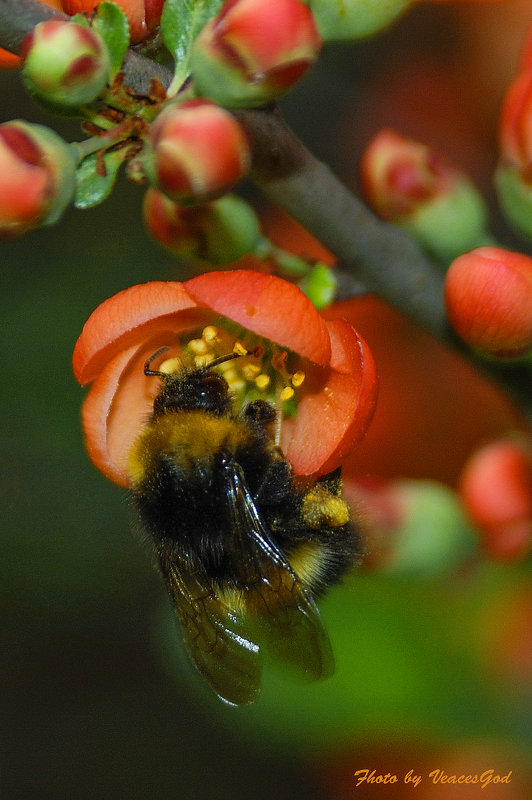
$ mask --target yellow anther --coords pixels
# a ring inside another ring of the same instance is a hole
[[[258,389],[262,390],[266,389],[270,382],[270,378],[267,374],[261,373],[255,379],[255,383]]]
[[[295,393],[293,388],[289,386],[285,386],[282,390],[280,394],[280,402],[284,402],[290,399],[294,396]]]
[[[233,353],[235,353],[239,355],[247,355],[249,351],[247,349],[241,342],[237,341],[236,341],[233,347]]]
[[[219,331],[215,326],[209,325],[204,328],[202,333],[202,337],[207,343],[211,345],[220,340]]]
[[[253,381],[259,374],[261,370],[260,366],[256,364],[250,363],[246,363],[242,368],[242,373],[245,379],[249,381]]]
[[[181,368],[181,362],[179,358],[173,357],[162,362],[157,370],[165,374],[171,374],[177,371]]]
[[[223,374],[226,381],[230,384],[240,378],[234,366],[229,366],[229,368],[225,370]]]
[[[305,379],[305,373],[302,371],[297,371],[292,375],[291,380],[291,382],[293,386],[297,388],[297,387],[301,386]]]
[[[209,346],[205,340],[197,338],[189,340],[188,346],[192,352],[196,355],[203,355],[207,353],[209,349]]]
[[[203,355],[199,355],[195,356],[194,361],[195,367],[200,368],[206,366],[212,361],[214,360],[214,355],[211,353],[207,353]]]

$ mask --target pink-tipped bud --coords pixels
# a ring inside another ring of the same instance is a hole
[[[226,195],[208,204],[186,207],[174,202],[156,189],[149,189],[145,196],[143,210],[147,227],[157,241],[184,261],[222,265],[236,260],[253,249],[256,244],[260,234],[258,219],[252,209],[245,201],[234,195]]]
[[[195,86],[200,94],[209,97],[227,107],[249,107],[263,105],[287,92],[306,72],[319,54],[321,43],[310,9],[300,0],[228,0],[218,15],[207,23],[195,41],[192,58],[192,69]]]
[[[426,249],[446,261],[486,240],[487,213],[484,203],[479,193],[464,173],[427,145],[404,137],[389,129],[384,129],[377,134],[366,149],[361,160],[361,182],[368,203],[382,218],[399,224],[408,229]]]
[[[0,125],[0,238],[15,237],[35,228],[56,222],[72,198],[75,190],[75,173],[76,161],[69,145],[52,131],[42,126],[17,120]]]
[[[532,550],[532,456],[526,445],[509,440],[496,442],[486,446],[473,455],[464,468],[460,481],[460,493],[468,514],[478,530],[486,550],[492,557],[503,560],[522,557]]]
[[[91,102],[103,91],[110,77],[110,58],[104,42],[96,31],[85,26],[62,20],[48,20],[37,25],[25,39],[21,51],[23,62],[22,75],[24,83],[29,92],[45,105],[63,108],[77,107]]]
[[[143,41],[155,31],[160,21],[164,0],[115,0],[116,4],[121,7],[127,17],[130,28],[131,41],[135,44]],[[70,15],[83,12],[92,14],[95,8],[99,5],[98,0],[62,0],[64,11]]]
[[[250,165],[250,151],[247,137],[242,127],[229,112],[206,100],[191,100],[171,105],[158,116],[152,126],[150,146],[146,151],[145,167],[151,182],[172,199],[183,202],[202,202],[216,198],[226,192],[243,177]]]
[[[369,556],[364,559],[367,566],[385,571],[401,574],[433,575],[451,570],[468,558],[475,547],[475,539],[458,497],[450,488],[434,481],[405,479],[379,482],[356,483],[348,479],[344,485],[345,496],[350,504],[360,510],[362,530]]]
[[[445,299],[448,316],[453,327],[462,339],[470,346],[492,356],[508,358],[522,356],[532,349],[532,257],[495,247],[482,247],[459,256],[451,265],[446,276]]]

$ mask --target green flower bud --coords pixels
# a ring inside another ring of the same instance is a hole
[[[110,77],[110,59],[106,46],[97,32],[90,28],[71,22],[59,20],[48,20],[37,25],[24,41],[21,52],[23,60],[22,77],[27,90],[47,107],[62,109],[72,109],[91,102],[103,91]]]

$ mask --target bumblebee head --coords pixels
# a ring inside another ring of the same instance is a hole
[[[163,370],[151,370],[151,364],[166,348],[162,348],[152,355],[146,362],[144,366],[144,375],[161,377],[162,385],[160,391],[155,399],[153,412],[155,417],[168,411],[189,410],[203,410],[221,416],[229,412],[232,403],[228,385],[224,378],[212,371],[215,367],[230,360],[240,357],[242,353],[234,352],[213,360],[205,366],[193,369],[181,365],[178,369],[167,372]]]

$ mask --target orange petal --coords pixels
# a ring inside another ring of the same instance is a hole
[[[344,457],[364,435],[372,418],[376,403],[377,391],[376,366],[368,346],[351,325],[343,320],[336,320],[326,324],[330,336],[331,346],[330,370],[313,370],[305,382],[305,391],[300,400],[296,419],[284,424],[282,447],[296,474],[328,473],[340,465]]]
[[[73,367],[76,378],[83,385],[94,380],[111,359],[121,351],[141,342],[163,330],[171,330],[175,333],[200,323],[205,317],[203,310],[198,314],[197,305],[179,282],[154,281],[149,283],[137,285],[122,291],[103,302],[88,319],[76,344],[73,356]]]
[[[306,295],[294,285],[273,275],[247,270],[207,272],[184,283],[185,288],[196,300],[255,333],[292,350],[317,364],[325,366],[329,363],[330,355],[329,335],[324,321]]]
[[[82,410],[82,419],[88,453],[95,466],[112,481],[126,488],[129,484],[127,461],[131,449],[140,432],[152,413],[154,398],[160,387],[159,381],[144,374],[144,363],[150,355],[174,336],[174,330],[160,331],[140,346],[136,345],[116,355],[95,380],[89,391]]]

